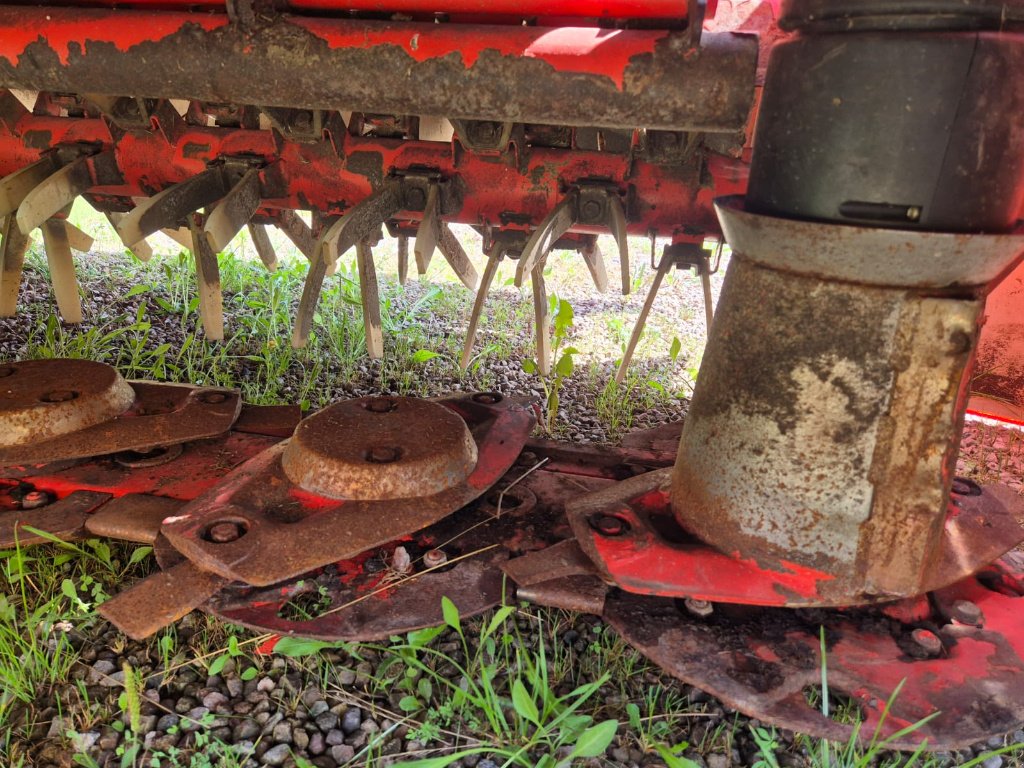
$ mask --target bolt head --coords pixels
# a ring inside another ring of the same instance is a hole
[[[207,537],[212,543],[228,543],[236,540],[242,536],[243,530],[242,526],[238,523],[231,521],[224,521],[213,524],[208,530]]]
[[[40,491],[30,491],[23,496],[21,503],[21,508],[27,510],[40,508],[50,503],[50,497],[46,492]]]
[[[589,522],[591,526],[598,534],[608,537],[614,537],[622,535],[629,530],[629,524],[624,520],[613,515],[603,514],[598,514],[591,517]]]
[[[983,621],[983,615],[981,609],[973,602],[966,600],[958,600],[953,603],[951,614],[951,618],[962,624],[979,626]]]
[[[932,656],[937,656],[942,652],[943,648],[942,641],[935,633],[930,630],[919,628],[910,633],[915,644],[928,654]]]
[[[582,218],[589,220],[593,220],[599,217],[602,211],[602,205],[597,201],[592,199],[584,201],[581,207],[581,211]]]
[[[447,562],[447,555],[442,549],[432,549],[423,554],[423,560],[424,566],[428,568],[432,568],[440,566]]]

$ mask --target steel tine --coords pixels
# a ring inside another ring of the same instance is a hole
[[[94,185],[91,168],[94,157],[82,157],[52,173],[25,196],[17,212],[18,225],[27,234],[68,206],[72,205],[75,199]]]
[[[386,184],[363,200],[321,233],[318,243],[316,256],[311,262],[300,301],[292,334],[292,347],[303,348],[307,342],[323,283],[328,271],[347,250],[360,241],[376,236],[381,226],[399,210],[401,203],[397,187],[392,184]]]
[[[525,278],[533,272],[536,265],[544,260],[554,243],[566,233],[576,222],[578,196],[576,192],[571,192],[555,207],[541,223],[527,242],[518,263],[515,278],[515,286],[522,287]]]
[[[318,242],[311,229],[298,215],[295,211],[288,209],[283,209],[277,212],[275,219],[276,225],[296,247],[305,258],[312,263],[315,259],[318,249]]]
[[[255,249],[261,261],[269,271],[275,271],[278,265],[276,252],[269,238],[265,225],[250,221],[247,225],[248,231],[252,240]]]
[[[618,194],[610,191],[608,195],[607,222],[612,234],[615,238],[619,253],[622,291],[622,295],[629,295],[632,283],[625,212]]]
[[[674,263],[673,259],[667,255],[663,255],[656,272],[650,288],[634,327],[616,374],[615,380],[617,384],[621,384],[624,380],[628,368],[645,326],[646,322],[663,279]]]
[[[380,310],[379,291],[371,247],[368,241],[362,240],[356,244],[356,260],[358,272],[364,324],[367,353],[371,359],[380,359],[383,355],[383,347],[382,326]]]
[[[409,239],[407,235],[399,234],[397,246],[398,252],[398,279],[401,286],[406,285],[408,274],[409,250]]]
[[[417,229],[414,247],[414,252],[418,272],[421,276],[426,273],[440,237],[439,194],[439,188],[437,184],[429,184],[422,219]]]
[[[587,266],[597,290],[601,293],[607,292],[608,284],[608,277],[603,255],[600,249],[596,235],[583,236],[579,251]]]
[[[223,303],[217,255],[211,247],[203,227],[202,214],[194,213],[188,218],[193,244],[192,251],[195,262],[200,313],[206,337],[211,340],[219,341],[224,339]]]
[[[531,272],[531,285],[534,309],[537,362],[538,370],[543,377],[549,375],[551,363],[551,354],[550,331],[548,317],[549,309],[543,272],[545,260],[543,259],[536,263]]]
[[[461,369],[464,371],[468,369],[477,332],[479,323],[487,296],[503,255],[502,247],[495,242],[491,247],[473,306],[467,331],[460,363]]]
[[[469,290],[475,291],[479,284],[480,278],[474,266],[457,238],[445,222],[440,222],[440,238],[438,242],[438,248],[460,280]]]
[[[216,253],[221,252],[240,231],[246,226],[260,206],[260,169],[253,168],[247,171],[237,183],[228,191],[207,216],[204,228],[212,250]]]
[[[147,241],[144,239],[132,244],[126,243],[122,240],[123,245],[130,251],[142,262],[147,262],[152,258],[153,254],[152,248]],[[120,238],[120,234],[117,228],[117,223],[127,214],[118,212],[107,212],[105,216]]]
[[[160,232],[178,244],[190,253],[193,249],[193,244],[191,230],[187,227],[170,227],[166,228],[160,228]]]
[[[25,254],[30,237],[21,232],[13,215],[7,215],[3,221],[3,238],[0,244],[0,317],[13,317],[16,312],[17,300],[21,282]]]
[[[177,229],[182,221],[192,213],[221,199],[227,192],[225,176],[221,168],[214,167],[178,184],[173,185],[154,196],[143,200],[131,211],[122,218],[117,226],[122,242],[135,243],[160,230]],[[192,246],[183,244],[188,248]]]
[[[91,249],[94,243],[94,238],[70,222],[64,219],[64,226],[69,244],[72,249],[81,253],[88,253]]]
[[[15,213],[27,195],[61,167],[56,158],[50,154],[39,160],[0,179],[0,216],[8,216]]]
[[[42,222],[41,228],[52,284],[60,315],[65,322],[75,324],[82,322],[83,317],[80,297],[73,259],[64,220],[51,218]]]

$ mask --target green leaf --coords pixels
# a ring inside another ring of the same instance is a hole
[[[222,671],[230,657],[228,654],[222,654],[213,660],[208,667],[208,674],[211,676],[218,675]]]
[[[145,293],[149,292],[151,290],[151,286],[145,285],[135,285],[124,294],[124,298],[129,298]]]
[[[422,709],[422,703],[414,696],[408,695],[401,698],[398,703],[399,708],[404,712],[409,713],[416,712]]]
[[[417,692],[424,700],[428,702],[431,700],[433,692],[432,685],[429,679],[424,676],[417,681]]]
[[[528,374],[532,374],[536,373],[537,369],[537,363],[532,359],[524,359],[522,362],[522,368],[524,372]]]
[[[535,702],[529,695],[521,679],[517,678],[514,682],[512,687],[511,696],[514,708],[519,715],[525,719],[539,726],[539,711]]]
[[[641,728],[640,711],[638,705],[632,702],[627,703],[625,708],[627,713],[629,723],[631,728],[635,730],[640,730]]]
[[[698,768],[698,764],[690,759],[674,754],[665,744],[656,744],[655,748],[659,755],[664,761],[668,768]]]
[[[430,627],[412,631],[407,634],[407,641],[409,645],[416,647],[423,647],[439,635],[445,631],[444,625],[436,627]]]
[[[419,364],[427,362],[435,358],[440,357],[440,353],[435,352],[427,349],[418,349],[411,357],[412,361]]]
[[[257,668],[254,666],[245,669],[239,676],[241,680],[247,682],[254,679],[257,676],[258,672]]]
[[[150,555],[153,550],[153,546],[141,546],[134,549],[129,558],[128,565],[131,566],[140,562]]]
[[[585,730],[580,736],[571,754],[572,757],[596,757],[602,755],[610,745],[615,736],[619,721],[613,720],[606,720]]]
[[[495,613],[482,636],[482,640],[488,638],[503,624],[514,611],[514,606],[501,606]]]
[[[495,753],[494,747],[487,748],[476,748],[464,750],[441,756],[402,762],[394,764],[394,768],[445,768],[455,762],[467,756],[476,754]]]
[[[337,647],[337,643],[329,642],[293,637],[281,637],[274,647],[274,652],[291,657],[300,657],[312,655],[323,649],[328,648]]]
[[[228,638],[227,650],[230,657],[235,657],[241,655],[241,651],[240,651],[237,637],[231,634]]]
[[[571,353],[567,352],[561,356],[556,364],[555,369],[556,375],[565,378],[571,376],[574,370],[574,363]]]
[[[446,595],[442,599],[442,611],[445,623],[450,627],[461,634],[460,617],[458,609],[452,601]]]
[[[78,602],[79,598],[76,587],[71,579],[66,578],[61,581],[61,590],[63,594],[73,601]]]
[[[678,356],[681,350],[681,342],[677,335],[676,337],[674,337],[670,346],[669,355],[672,362],[676,362]]]

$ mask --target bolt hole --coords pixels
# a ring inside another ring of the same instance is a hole
[[[368,399],[364,404],[364,408],[371,412],[380,414],[392,412],[396,410],[398,406],[397,401],[391,398],[381,397]]]
[[[951,488],[951,493],[961,496],[981,496],[983,492],[978,483],[968,478],[958,476],[954,478]]]
[[[53,403],[67,402],[78,398],[80,393],[73,390],[53,390],[42,395],[40,399],[42,402]]]
[[[481,392],[473,395],[472,400],[477,403],[488,405],[493,405],[501,402],[504,398],[500,393],[492,392]]]
[[[229,396],[227,393],[221,392],[214,391],[201,393],[198,397],[200,402],[209,405],[215,405],[223,403],[228,400]]]
[[[365,454],[366,461],[371,463],[382,464],[392,463],[398,460],[401,455],[401,451],[398,447],[384,446],[377,446],[367,450]]]
[[[592,529],[602,536],[611,537],[621,536],[630,530],[630,525],[627,520],[615,515],[607,514],[597,514],[591,516],[588,521]]]
[[[16,368],[9,366],[0,367],[0,378],[4,378],[8,377],[12,375],[16,372]]]

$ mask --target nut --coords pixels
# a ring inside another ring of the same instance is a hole
[[[36,490],[26,493],[22,499],[21,504],[22,509],[28,510],[43,507],[49,504],[51,500],[49,496],[46,492]]]
[[[713,604],[708,601],[694,598],[684,598],[684,606],[689,613],[698,617],[705,618],[711,615],[714,610]]]
[[[961,599],[954,602],[950,612],[950,618],[961,624],[976,626],[980,626],[983,622],[984,618],[981,609],[974,603],[970,601]]]
[[[241,537],[244,531],[240,524],[232,521],[224,521],[213,524],[208,530],[206,539],[214,543],[228,543],[236,540]]]
[[[603,514],[592,515],[589,521],[592,528],[599,534],[606,537],[612,537],[619,536],[627,532],[630,526],[626,521],[613,515]]]
[[[424,567],[433,568],[443,565],[447,562],[447,555],[442,549],[433,549],[424,553],[423,558]]]
[[[931,656],[937,656],[942,652],[943,648],[942,641],[935,633],[927,629],[919,628],[912,631],[911,637],[915,644],[922,650]]]

